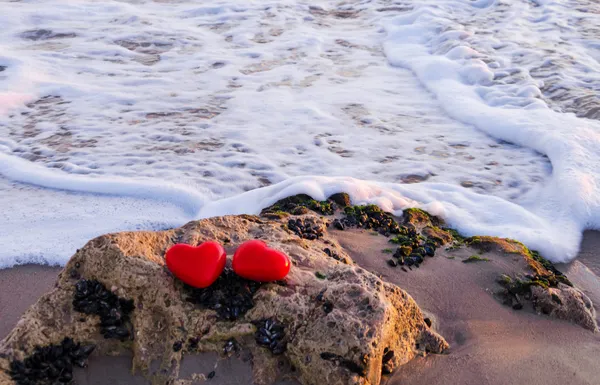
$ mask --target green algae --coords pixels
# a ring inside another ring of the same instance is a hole
[[[490,259],[482,257],[478,255],[472,255],[466,259],[461,262],[465,263],[484,262],[489,262],[490,260]]]

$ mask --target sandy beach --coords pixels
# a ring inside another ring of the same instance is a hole
[[[597,365],[600,354],[600,336],[571,323],[536,314],[528,303],[520,312],[503,305],[492,296],[490,284],[497,275],[498,266],[506,263],[506,257],[493,252],[485,254],[491,261],[471,264],[460,263],[466,255],[445,251],[436,255],[436,259],[410,272],[388,268],[386,255],[381,251],[389,246],[386,238],[364,230],[339,231],[331,230],[332,234],[359,265],[406,290],[416,301],[433,323],[433,328],[446,338],[451,346],[449,354],[418,357],[400,368],[382,382],[389,385],[422,384],[600,384],[600,370]],[[43,293],[51,289],[61,269],[55,267],[25,265],[0,271],[0,338],[4,338],[24,311]],[[140,376],[130,376],[131,357],[93,357],[87,370],[75,370],[76,383],[87,385],[130,384],[146,384],[146,380]],[[560,266],[572,281],[594,300],[600,299],[600,280],[598,276],[598,257],[596,246],[600,241],[600,232],[586,232],[579,258],[571,264]],[[249,362],[239,358],[222,359],[212,353],[184,358],[182,374],[186,367],[209,373],[214,370],[215,374],[210,383],[220,384],[252,384]]]

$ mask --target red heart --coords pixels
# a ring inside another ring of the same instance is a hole
[[[177,244],[168,249],[166,253],[166,263],[168,268],[177,278],[191,286],[198,288],[204,288],[209,286],[215,282],[225,267],[226,261],[226,253],[223,247],[219,243],[211,241],[207,241],[196,247],[185,244]]]
[[[282,252],[269,248],[265,242],[258,240],[252,240],[243,243],[236,251],[233,257],[232,267],[235,273],[244,278],[256,281],[265,282],[275,281],[283,279],[289,272],[290,268],[290,259]]]

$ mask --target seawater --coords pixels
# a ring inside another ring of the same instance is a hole
[[[0,245],[0,268],[28,262],[62,264],[91,237],[111,231],[166,228],[211,215],[253,213],[287,195],[303,192],[321,200],[333,192],[347,191],[356,203],[373,203],[398,214],[407,207],[420,207],[440,216],[465,234],[485,234],[517,238],[556,262],[575,258],[583,229],[600,227],[599,157],[600,153],[599,44],[600,6],[579,1],[360,1],[340,3],[329,1],[218,1],[209,3],[192,1],[81,1],[57,2],[33,1],[0,3],[0,135]]]

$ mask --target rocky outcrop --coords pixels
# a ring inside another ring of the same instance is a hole
[[[443,352],[449,347],[445,340],[428,327],[417,304],[406,292],[356,265],[327,232],[326,219],[311,213],[301,215],[302,220],[323,230],[316,240],[305,239],[307,233],[289,230],[287,216],[226,216],[192,222],[180,228],[161,232],[129,232],[105,235],[92,240],[75,253],[60,275],[56,287],[30,308],[0,346],[0,383],[10,383],[10,362],[23,359],[35,352],[35,347],[59,344],[68,336],[85,345],[96,344],[94,355],[103,354],[118,355],[129,351],[133,353],[133,371],[144,373],[155,384],[178,380],[182,356],[199,352],[227,354],[238,348],[251,353],[255,384],[268,384],[279,378],[292,377],[304,384],[379,384],[383,373],[388,373],[419,354]],[[228,275],[221,289],[200,291],[185,286],[165,268],[164,252],[175,243],[199,244],[206,240],[217,240],[226,246],[229,256],[243,240],[260,239],[291,256],[293,266],[286,280],[250,287],[244,281]],[[217,297],[222,290],[228,290],[228,295],[246,301],[243,305]],[[103,310],[94,307],[93,301],[105,301],[110,303],[103,317],[98,316]],[[330,207],[318,201],[314,208],[326,211]],[[297,201],[286,203],[299,212]],[[233,307],[223,312],[222,306]]]
[[[598,326],[596,320],[596,313],[591,301],[584,293],[573,285],[563,273],[556,269],[552,263],[542,257],[535,251],[530,250],[523,244],[515,240],[485,236],[466,238],[464,244],[483,253],[495,251],[501,255],[518,257],[516,265],[521,265],[520,272],[508,271],[501,275],[498,282],[503,288],[495,293],[505,304],[517,310],[523,309],[523,301],[530,301],[534,309],[537,313],[572,322],[594,332],[598,332]]]
[[[596,317],[595,310],[590,299],[584,293],[577,289],[561,283],[554,288],[550,287],[534,286],[531,287],[532,300],[534,308],[539,312],[560,319],[572,322],[592,331],[599,331],[595,321]]]

